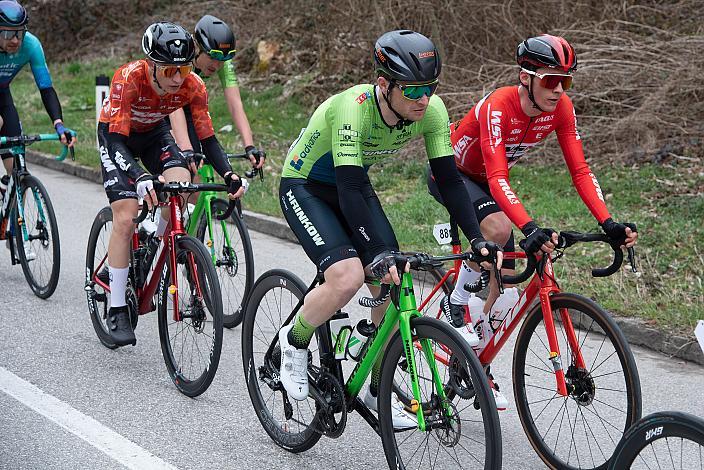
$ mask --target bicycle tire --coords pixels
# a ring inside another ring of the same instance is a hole
[[[36,296],[43,299],[49,298],[55,291],[58,284],[61,260],[59,234],[55,213],[48,192],[39,179],[31,175],[26,175],[21,179],[20,190],[25,206],[23,222],[32,236],[41,236],[40,240],[30,240],[29,243],[38,259],[28,260],[23,245],[24,241],[22,232],[15,217],[15,234],[16,244],[15,249],[25,277],[30,287]],[[51,250],[51,270],[48,276],[43,276],[39,273],[35,273],[34,267],[41,267],[47,264],[41,260],[48,250]],[[30,216],[31,211],[27,207],[29,200],[42,205],[41,210],[44,214],[45,221],[40,220],[40,214]],[[33,197],[28,198],[27,189],[31,189]],[[45,222],[49,224],[45,228]]]
[[[276,405],[282,401],[282,394],[267,384],[260,376],[269,373],[268,369],[276,366],[264,364],[265,353],[272,341],[277,341],[278,332],[282,324],[305,293],[307,288],[297,276],[286,270],[275,269],[266,272],[256,281],[248,302],[242,330],[242,352],[245,377],[250,398],[256,414],[263,428],[276,444],[289,452],[298,453],[308,450],[318,442],[322,435],[316,428],[313,417],[306,426],[301,418],[296,421],[286,417],[286,408],[281,406],[283,414],[279,414]],[[316,404],[310,398],[300,402],[290,399],[291,413],[296,405],[299,419],[303,415],[300,403],[308,403],[313,410]],[[298,432],[289,432],[295,425],[298,425]],[[317,341],[318,329],[312,341]],[[316,349],[312,342],[309,351]],[[264,324],[268,319],[269,325]]]
[[[254,280],[254,259],[251,241],[245,221],[235,211],[227,221],[213,220],[213,229],[215,233],[222,227],[221,223],[230,223],[235,226],[237,236],[232,236],[236,233],[231,230],[230,235],[231,246],[229,250],[230,254],[226,253],[223,236],[214,235],[215,240],[207,240],[207,215],[204,210],[198,222],[197,238],[203,242],[209,249],[209,242],[215,245],[215,252],[217,256],[216,269],[221,286],[221,290],[223,297],[223,323],[225,328],[234,328],[242,322],[247,300],[251,291]],[[212,214],[223,213],[227,210],[227,202],[220,199],[214,199],[211,204]],[[222,251],[216,248],[221,245]],[[242,261],[244,261],[244,269],[242,269]]]
[[[657,468],[661,469],[678,468],[704,468],[704,419],[687,413],[672,411],[653,413],[643,418],[630,428],[621,441],[616,449],[609,470]],[[657,458],[655,447],[663,447],[657,442],[665,439],[665,447],[669,454],[662,458]],[[688,451],[686,461],[684,449]],[[676,454],[679,447],[679,459]],[[675,455],[671,454],[674,447]]]
[[[391,400],[395,383],[407,384],[397,376],[399,362],[406,360],[400,333],[396,332],[384,355],[378,398],[380,432],[388,465],[392,469],[419,468],[427,464],[432,468],[460,468],[467,462],[477,462],[477,467],[488,469],[501,468],[502,462],[501,432],[499,418],[494,399],[485,373],[476,355],[453,328],[441,321],[426,317],[411,319],[411,329],[414,333],[414,341],[427,339],[441,344],[450,349],[469,376],[474,388],[474,395],[461,403],[462,398],[457,395],[450,402],[455,413],[455,420],[448,420],[439,413],[435,419],[444,421],[423,432],[416,428],[400,431],[394,430],[391,406]],[[409,462],[402,454],[399,446],[412,445],[415,433],[421,442],[437,446],[437,451],[432,449],[415,450],[409,459],[420,457],[420,462]],[[425,357],[422,351],[413,347],[416,357],[416,367],[420,381],[425,376],[425,385],[434,390],[431,368],[424,369],[421,362]],[[432,396],[434,392],[423,393],[424,385],[419,383],[421,390],[421,401],[425,404],[437,402]],[[480,446],[476,456],[461,458],[457,455],[464,450],[471,453],[470,447]],[[458,413],[472,414],[473,419],[481,419],[482,424],[473,426],[476,421],[471,422]],[[426,426],[432,420],[440,406],[435,406],[426,419]],[[435,433],[432,440],[427,433]],[[401,443],[396,439],[401,435]],[[445,379],[449,378],[446,370]],[[472,405],[477,402],[478,408]],[[481,443],[482,432],[484,439]]]
[[[103,236],[101,244],[101,235],[108,232],[103,232],[108,223],[112,224],[113,217],[111,208],[109,206],[101,209],[96,216],[91,227],[89,235],[86,257],[86,265],[85,272],[87,285],[92,281],[92,277],[95,270],[96,256],[96,252],[100,242],[105,253],[102,253],[96,257],[100,260],[107,252],[107,242],[106,237],[109,241],[109,236]],[[94,286],[93,290],[86,292],[89,312],[94,329],[101,343],[106,347],[110,349],[114,349],[118,347],[114,342],[108,332],[105,322],[107,317],[108,301],[107,293],[98,287],[97,293]],[[96,301],[96,294],[101,296],[105,295],[105,299],[103,302]],[[103,312],[101,313],[101,303]]]
[[[550,301],[562,358],[569,358],[570,363],[563,367],[567,379],[574,387],[565,398],[556,393],[553,364],[549,360],[548,341],[539,335],[546,336],[541,307],[538,303],[528,314],[517,337],[513,361],[513,375],[514,395],[521,424],[533,448],[548,467],[554,469],[605,469],[620,438],[640,417],[642,403],[639,377],[634,357],[624,335],[609,314],[594,302],[580,295],[559,292],[551,297]],[[574,327],[587,370],[572,365],[573,356],[566,339],[559,309],[567,309]],[[547,409],[553,404],[558,405],[553,420],[543,434],[538,428],[538,423],[550,418],[555,408]],[[599,427],[592,427],[584,418],[592,415],[599,416]],[[566,450],[557,450],[560,439],[565,439],[565,434],[571,439]],[[559,435],[567,416],[567,432]],[[530,406],[535,405],[539,413],[534,416]],[[533,393],[540,394],[548,398],[534,399]],[[618,366],[620,371],[604,373]],[[526,363],[528,359],[537,361],[536,365]],[[600,442],[597,433],[606,433]],[[555,444],[552,448],[548,442],[554,438]],[[546,377],[540,385],[535,385],[542,377]],[[554,436],[549,432],[554,428],[558,431]],[[586,342],[591,333],[595,334]],[[559,414],[561,419],[556,423]],[[535,343],[530,342],[535,337]]]
[[[110,237],[110,232],[104,230],[108,223],[112,224],[113,216],[111,207],[106,206],[99,211],[94,220],[90,230],[87,249],[85,274],[86,278],[86,286],[91,285],[96,262],[102,260],[107,253],[107,247]],[[110,350],[118,347],[114,342],[108,331],[106,321],[110,303],[110,293],[104,290],[97,285],[93,285],[90,290],[86,290],[88,309],[94,329],[101,343]],[[134,331],[138,323],[137,300],[132,288],[134,277],[131,268],[126,289],[126,299],[130,314],[131,323]],[[100,254],[96,255],[99,242],[102,247]],[[97,301],[100,297],[103,301]]]
[[[221,354],[223,339],[223,328],[222,307],[219,284],[214,266],[206,249],[200,241],[192,237],[184,235],[176,239],[176,255],[178,270],[186,275],[178,278],[178,293],[179,311],[182,316],[179,322],[173,320],[172,296],[169,292],[175,274],[171,272],[170,263],[166,263],[160,279],[158,302],[158,322],[160,342],[163,356],[169,374],[176,388],[186,396],[195,397],[205,392],[212,382],[217,371]],[[180,341],[185,341],[189,336],[195,341],[203,339],[204,347],[191,346],[191,359],[196,352],[200,355],[201,365],[189,367],[179,361],[179,357],[184,358],[188,348],[183,344],[171,344]],[[192,304],[184,310],[187,295]],[[170,326],[174,326],[176,334],[170,334]],[[199,289],[202,294],[193,296]],[[204,358],[202,351],[208,352]],[[195,269],[197,277],[192,276]],[[196,278],[198,283],[193,285]]]

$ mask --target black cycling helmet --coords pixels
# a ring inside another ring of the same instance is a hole
[[[2,0],[0,3],[0,27],[18,27],[25,26],[28,22],[28,16],[24,7],[14,0]]]
[[[147,58],[159,64],[174,65],[186,64],[192,62],[195,56],[195,48],[193,40],[190,34],[182,27],[176,24],[168,22],[158,22],[149,26],[144,33],[142,41],[142,47]]]
[[[544,34],[539,36],[526,39],[519,44],[517,49],[516,58],[518,65],[527,70],[534,71],[542,67],[550,67],[557,68],[568,73],[573,72],[577,66],[577,61],[575,52],[573,47],[562,37]]]
[[[397,81],[427,83],[438,79],[441,69],[441,61],[439,53],[432,41],[422,34],[408,30],[398,30],[385,33],[375,43],[374,58],[377,74],[382,75],[391,80]]]
[[[224,61],[232,59],[236,51],[235,45],[236,41],[234,33],[226,23],[219,19],[211,15],[205,15],[197,22],[193,36],[196,43],[201,50],[212,58],[219,61]]]

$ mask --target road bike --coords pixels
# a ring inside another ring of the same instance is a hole
[[[54,292],[58,283],[60,271],[60,252],[59,233],[55,213],[47,190],[38,178],[30,174],[25,161],[25,148],[33,143],[43,141],[59,141],[60,137],[54,134],[25,135],[0,138],[0,145],[12,147],[0,148],[0,154],[11,154],[13,161],[13,169],[4,192],[0,212],[0,240],[7,240],[12,265],[20,264],[28,284],[37,297],[47,300]],[[57,159],[62,161],[70,151],[73,157],[74,148],[65,146]],[[75,132],[69,131],[75,136]]]
[[[213,213],[224,212],[228,204],[216,191],[200,192],[186,224],[187,233],[203,242],[209,251],[210,257],[216,269],[222,292],[224,326],[232,329],[241,323],[245,308],[254,280],[254,258],[252,246],[247,227],[242,215],[241,200],[236,201],[236,209],[227,220],[213,220]],[[215,183],[215,175],[212,165],[204,163],[198,172],[202,181],[206,183]],[[253,168],[244,173],[250,180],[258,175],[263,178],[262,169]],[[247,154],[227,154],[228,159],[248,159]]]
[[[501,321],[490,321],[492,333],[483,349],[477,351],[481,364],[488,367],[525,317],[516,339],[513,358],[513,389],[520,421],[533,448],[548,467],[555,469],[578,469],[605,468],[622,435],[641,417],[642,402],[639,376],[632,352],[623,334],[611,316],[597,304],[586,297],[561,291],[552,264],[562,257],[565,249],[578,243],[601,242],[609,244],[615,257],[610,267],[592,270],[592,276],[599,277],[608,276],[619,270],[623,261],[623,253],[619,245],[603,234],[587,234],[576,232],[560,232],[560,247],[550,256],[531,257],[522,252],[504,252],[504,259],[526,259],[525,271],[514,276],[502,276],[504,284],[518,284],[533,277],[521,294],[517,303]],[[419,311],[441,318],[439,306],[440,294],[450,295],[461,262],[455,261],[455,265],[447,271],[437,264],[426,270],[413,272],[420,299]],[[451,237],[454,253],[462,252],[456,224],[451,220]],[[631,248],[629,255],[631,266],[635,269],[634,253]],[[446,363],[449,359],[445,353],[437,358]]]
[[[182,209],[187,194],[203,191],[228,191],[226,184],[162,183],[154,177],[154,190],[167,196],[167,202],[160,202],[157,207],[168,207],[170,219],[163,237],[159,238],[136,226],[132,238],[128,284],[126,296],[133,328],[137,326],[138,316],[157,310],[159,334],[162,352],[170,376],[177,389],[187,396],[194,397],[203,393],[210,386],[218,367],[222,347],[223,325],[222,303],[219,282],[209,253],[201,242],[187,234],[182,224]],[[85,287],[90,315],[96,334],[103,345],[112,349],[117,347],[111,337],[106,323],[110,302],[110,292],[107,265],[107,248],[112,228],[112,209],[106,206],[97,215],[90,231],[86,261],[86,282]],[[220,220],[229,218],[236,205],[231,201],[225,212],[217,215]],[[149,212],[145,203],[139,216],[132,221],[137,225],[146,218]]]
[[[308,288],[293,274],[284,270],[269,270],[257,280],[248,303],[242,330],[243,365],[250,397],[261,424],[276,444],[291,452],[303,452],[316,444],[322,435],[337,438],[344,432],[348,412],[357,411],[381,437],[388,465],[393,469],[418,468],[424,465],[434,468],[461,468],[467,465],[477,468],[493,469],[501,467],[501,433],[495,403],[485,374],[476,356],[455,330],[446,323],[420,314],[417,310],[411,273],[403,273],[400,286],[383,285],[377,298],[365,297],[359,300],[360,306],[378,307],[391,298],[383,320],[357,356],[358,361],[345,381],[342,358],[336,359],[336,351],[349,351],[349,344],[340,344],[342,335],[333,338],[329,323],[343,315],[339,311],[327,322],[317,328],[309,349],[309,397],[302,401],[290,400],[279,378],[280,354],[278,331],[293,320],[302,305],[305,294],[325,279],[320,272]],[[378,396],[378,420],[358,396],[380,353],[383,357]],[[399,390],[412,398],[407,409],[416,417],[417,426],[404,429],[393,429],[391,394]],[[435,258],[418,253],[394,255],[400,273],[407,261],[415,268],[450,259],[475,259],[471,253]],[[435,359],[439,351],[450,354],[448,365]]]

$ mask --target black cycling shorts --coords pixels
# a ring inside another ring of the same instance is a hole
[[[499,206],[491,195],[488,183],[484,182],[478,182],[473,180],[463,173],[459,172],[461,178],[475,211],[477,220],[480,224],[488,215],[499,212],[502,212]],[[427,184],[429,193],[441,204],[444,204],[436,182],[429,167],[428,168]],[[504,251],[515,251],[515,241],[512,231],[509,239],[504,246]],[[515,260],[504,260],[503,267],[511,269],[515,269]]]
[[[0,131],[0,136],[8,137],[11,136],[18,136],[22,134],[22,128],[19,116],[13,101],[9,88],[0,90],[0,115],[3,121]],[[12,153],[5,153],[1,155],[3,160],[13,158]],[[12,145],[5,145],[6,148]]]
[[[336,186],[299,178],[282,178],[280,186],[280,205],[287,221],[307,255],[322,272],[335,263],[348,258],[359,257],[364,267],[373,261],[373,255],[365,250],[365,247],[355,245],[351,236],[352,232],[340,208]],[[398,242],[376,194],[370,186],[365,186],[363,196],[372,215],[374,226],[386,247],[398,251]]]
[[[158,126],[151,130],[143,133],[132,132],[127,140],[127,147],[132,153],[133,159],[140,159],[146,170],[153,174],[161,174],[166,169],[176,167],[188,168],[188,162],[176,145],[170,130],[169,122],[161,121]],[[97,131],[104,187],[110,203],[124,199],[137,199],[136,186],[134,182],[121,167],[126,164],[123,158],[116,158],[115,150],[108,130],[110,126],[106,123],[99,123]]]

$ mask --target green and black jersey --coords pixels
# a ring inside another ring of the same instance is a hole
[[[352,165],[368,168],[375,163],[395,154],[414,137],[422,135],[425,141],[426,150],[429,159],[453,155],[450,139],[448,114],[442,99],[435,95],[431,97],[423,119],[401,129],[390,128],[383,121],[375,92],[375,85],[365,84],[352,87],[328,99],[317,108],[306,127],[289,149],[282,174],[282,178],[304,178],[335,185],[335,168],[342,165]]]

